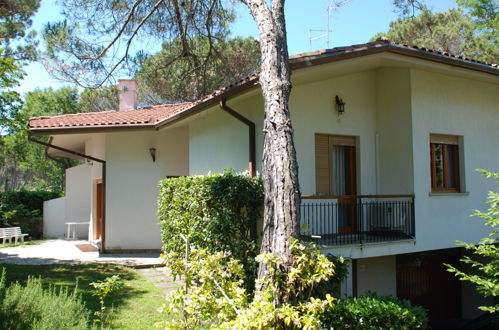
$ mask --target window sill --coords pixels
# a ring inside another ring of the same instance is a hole
[[[449,196],[462,197],[467,196],[471,193],[467,192],[429,192],[429,195],[430,197],[435,196]]]

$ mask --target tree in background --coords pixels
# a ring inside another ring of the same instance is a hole
[[[451,265],[447,265],[448,271],[454,273],[460,280],[469,281],[475,284],[478,292],[487,297],[492,297],[497,298],[499,295],[499,245],[499,193],[491,190],[488,194],[487,202],[489,205],[487,212],[476,211],[474,215],[482,218],[487,226],[491,228],[491,232],[477,244],[470,244],[462,242],[457,242],[477,257],[481,257],[483,260],[473,259],[469,256],[464,257],[461,261],[469,265],[477,271],[473,274],[468,274]],[[499,312],[499,305],[497,302],[491,306],[481,306],[480,309],[491,313]],[[494,178],[499,184],[499,173],[493,173],[481,170],[482,174],[489,178]]]
[[[499,45],[497,41],[499,37],[498,14],[498,4],[493,0],[476,1],[472,0],[458,1],[460,8],[447,11],[434,13],[421,2],[417,1],[404,1],[394,1],[395,6],[402,17],[395,21],[390,23],[390,28],[387,33],[378,33],[373,40],[385,35],[392,42],[418,46],[444,52],[448,52],[459,56],[463,56],[490,63],[499,63]],[[407,16],[411,13],[419,12],[419,15]]]
[[[32,60],[36,58],[37,54],[36,48],[37,44],[35,31],[28,31],[32,24],[31,18],[39,8],[40,4],[40,0],[2,0],[0,8],[0,48],[3,48],[2,57],[9,57],[18,60]],[[15,46],[11,47],[13,43]]]
[[[161,51],[155,55],[139,60],[140,66],[135,76],[139,83],[139,96],[142,96],[142,103],[154,104],[170,102],[193,101],[198,99],[221,87],[225,86],[258,70],[260,55],[258,42],[252,38],[232,38],[217,40],[213,55],[206,59],[206,64],[199,68],[196,57],[185,57],[175,61],[174,57],[182,46],[180,39],[163,43]],[[194,47],[202,52],[207,52],[210,46],[207,38],[194,38],[188,42],[198,44]]]
[[[3,56],[3,50],[0,48],[0,135],[9,132],[19,130],[24,124],[24,119],[21,114],[22,104],[22,100],[19,94],[12,89],[19,85],[19,80],[24,76],[24,72],[22,70],[16,63],[13,58]]]
[[[62,191],[64,187],[64,170],[75,164],[75,161],[63,158],[48,159],[43,146],[26,141],[27,133],[24,128],[0,137],[0,162],[1,166],[0,173],[0,189],[5,191],[22,189],[31,190],[45,190]],[[79,112],[77,89],[65,87],[57,90],[51,88],[29,92],[25,97],[25,105],[21,111],[21,118],[27,118],[32,116],[49,115],[58,115]]]
[[[119,106],[119,97],[117,84],[112,86],[103,87],[96,89],[86,89],[80,93],[79,97],[78,106],[80,112],[107,111],[105,110],[117,110]]]

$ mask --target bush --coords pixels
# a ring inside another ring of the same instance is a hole
[[[198,249],[206,249],[209,253],[223,252],[242,263],[246,276],[246,283],[253,285],[256,274],[256,267],[255,258],[258,252],[257,245],[257,223],[261,217],[263,206],[263,191],[262,184],[260,179],[227,171],[222,174],[214,174],[203,176],[195,176],[166,179],[160,182],[160,194],[158,215],[161,223],[162,247],[164,254],[175,253],[183,255],[185,250],[185,243],[181,234],[189,240],[189,244]]]
[[[395,298],[386,296],[376,296],[374,293],[357,298],[350,298],[338,301],[330,307],[321,317],[323,324],[327,329],[331,328],[338,329],[408,329],[427,328],[428,319],[426,310],[418,306],[412,306],[410,302],[405,300],[399,300]]]
[[[19,191],[14,191],[0,192],[0,227],[6,227],[17,226],[21,227],[22,231],[28,233],[33,238],[41,238],[42,234],[42,222],[43,202],[61,196],[61,192],[35,191],[28,191],[23,190]]]
[[[3,271],[0,280],[0,328],[13,330],[20,329],[88,329],[89,313],[82,301],[80,296],[74,292],[70,293],[67,289],[61,289],[57,290],[52,287],[47,290],[42,289],[41,280],[30,277],[25,286],[15,283],[5,289],[5,271]]]

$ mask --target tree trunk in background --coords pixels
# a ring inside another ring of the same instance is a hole
[[[264,120],[264,133],[263,166],[262,171],[265,199],[263,237],[261,249],[262,253],[270,252],[282,258],[281,268],[287,269],[292,260],[290,252],[291,237],[297,237],[299,233],[299,215],[300,195],[298,179],[298,169],[293,138],[293,131],[288,104],[291,89],[290,68],[288,56],[284,12],[284,0],[272,0],[270,8],[264,0],[241,0],[249,7],[252,15],[258,26],[260,38],[261,56],[261,65],[260,82],[263,94],[265,111]],[[266,273],[266,269],[260,265],[259,278]]]

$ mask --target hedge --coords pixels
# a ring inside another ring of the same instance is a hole
[[[30,233],[30,237],[40,238],[42,234],[41,225],[44,201],[59,197],[63,194],[59,192],[39,191],[30,191],[22,190],[20,191],[12,191],[0,192],[0,227],[20,226],[24,232]]]
[[[333,329],[426,329],[428,325],[427,311],[423,308],[418,306],[412,306],[410,302],[406,300],[400,300],[390,296],[378,296],[374,294],[369,294],[361,297],[342,299],[333,304],[321,317],[325,329],[335,328]]]
[[[185,243],[180,234],[185,236],[193,247],[206,249],[210,252],[217,252],[222,251],[241,261],[245,270],[248,285],[252,285],[256,272],[256,264],[254,259],[258,253],[257,244],[257,224],[262,217],[263,205],[263,189],[261,179],[228,171],[221,174],[211,174],[203,176],[194,176],[164,179],[160,183],[160,192],[158,216],[160,220],[162,239],[162,249],[164,254],[173,253],[184,255]]]

